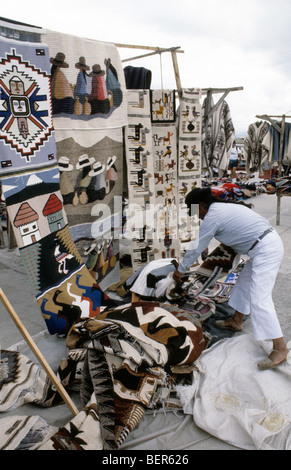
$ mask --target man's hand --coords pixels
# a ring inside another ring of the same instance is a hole
[[[180,273],[177,269],[175,272],[174,270],[173,276],[173,280],[178,284],[182,284],[183,280],[182,282],[183,273]]]

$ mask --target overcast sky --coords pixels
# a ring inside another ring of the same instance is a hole
[[[0,16],[7,18],[78,36],[117,43],[156,46],[163,48],[180,46],[184,53],[177,54],[182,87],[216,88],[243,87],[243,91],[231,92],[226,99],[229,105],[237,137],[242,137],[246,134],[249,124],[257,120],[256,115],[266,114],[273,115],[291,114],[291,0],[147,0],[143,1],[131,0],[51,0],[47,2],[36,0],[13,0],[13,2],[1,2]],[[124,65],[144,66],[152,71],[152,88],[177,88],[170,53],[124,63]],[[129,58],[148,51],[119,49],[121,59]],[[221,95],[214,95],[215,103]]]

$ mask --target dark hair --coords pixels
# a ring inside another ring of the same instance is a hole
[[[185,202],[188,208],[195,204],[200,204],[198,203],[203,202],[205,207],[208,209],[212,203],[231,203],[236,204],[243,205],[251,209],[253,206],[253,204],[248,204],[241,200],[239,201],[226,200],[218,198],[212,193],[211,188],[195,188],[189,193],[188,193],[185,199]]]

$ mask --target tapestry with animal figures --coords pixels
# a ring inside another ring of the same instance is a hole
[[[38,28],[28,28],[30,42],[0,37],[0,86],[1,90],[0,129],[1,181],[9,219],[18,244],[21,259],[24,264],[43,317],[50,333],[66,333],[75,319],[88,315],[95,316],[105,306],[111,303],[96,281],[90,274],[71,236],[60,187],[60,178],[53,122],[50,69],[50,53],[47,45],[42,42],[31,42],[32,37],[39,39],[42,30]],[[11,36],[18,37],[17,26],[11,23],[1,22],[6,32],[11,30]]]
[[[188,217],[184,198],[195,186],[200,184],[201,170],[201,89],[183,89],[179,98],[179,109],[175,109],[175,90],[156,90],[151,92],[151,112],[155,173],[155,195],[158,220],[157,219],[156,256],[167,257],[181,256],[185,251],[191,239],[197,235],[198,229],[198,220]]]
[[[178,184],[177,195],[179,211],[179,240],[180,256],[183,256],[188,246],[190,241],[198,236],[199,226],[197,217],[187,217],[187,207],[184,201],[186,195],[195,187],[201,187],[201,132],[202,128],[201,107],[201,90],[197,88],[181,89],[179,113],[178,134]]]
[[[154,207],[155,203],[154,192],[154,169],[152,139],[151,114],[150,105],[150,90],[128,90],[128,125],[125,129],[125,146],[127,169],[128,191],[128,203],[126,209],[126,222],[123,234],[124,238],[130,242],[132,262],[134,270],[138,269],[149,261],[154,259],[155,255],[154,238],[155,234]]]
[[[176,109],[176,90],[138,90],[130,90],[128,108],[129,126],[126,131],[126,139],[127,170],[129,185],[129,211],[136,225],[135,232],[136,237],[132,240],[133,256],[133,265],[136,270],[154,259],[179,257],[181,252],[185,251],[187,245],[198,229],[198,219],[190,221],[184,201],[185,196],[194,186],[199,185],[201,173],[201,89],[184,89],[180,98],[179,113]],[[139,181],[134,177],[139,175]],[[141,208],[139,214],[137,207]]]
[[[60,170],[60,185],[72,237],[84,261],[89,262],[91,274],[103,289],[119,280],[119,238],[116,227],[121,226],[121,202],[123,191],[123,128],[127,123],[127,104],[124,73],[117,49],[113,44],[94,41],[53,31],[46,31],[42,38],[49,46],[51,70],[52,104],[58,159]],[[97,251],[96,262],[92,268],[93,256]]]
[[[154,195],[156,210],[156,227],[154,240],[156,255],[162,258],[173,258],[177,256],[179,252],[178,239],[178,207],[177,194],[178,182],[177,159],[177,141],[176,120],[175,97],[175,91],[171,90],[156,90],[151,92],[151,114],[153,145],[154,177]]]

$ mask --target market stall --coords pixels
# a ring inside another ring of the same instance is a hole
[[[1,181],[10,225],[46,331],[36,339],[30,337],[5,293],[1,290],[1,302],[24,336],[24,342],[1,351],[0,370],[1,449],[59,449],[110,450],[143,448],[170,449],[172,445],[180,449],[198,448],[200,440],[221,441],[224,448],[289,448],[289,399],[282,394],[279,398],[287,406],[274,413],[277,403],[269,405],[269,395],[244,394],[239,381],[234,385],[228,381],[233,372],[226,349],[231,348],[236,358],[241,347],[259,359],[262,350],[251,338],[215,330],[212,318],[226,318],[230,313],[227,303],[229,293],[239,273],[233,265],[234,254],[221,247],[200,266],[194,266],[183,302],[179,293],[133,302],[126,288],[124,297],[110,293],[110,287],[121,282],[122,240],[128,242],[130,263],[134,277],[155,261],[180,259],[199,225],[199,220],[190,220],[185,213],[184,195],[202,183],[202,169],[225,169],[234,134],[229,107],[225,99],[228,93],[242,88],[182,88],[177,59],[180,48],[155,48],[145,55],[171,53],[177,90],[151,90],[149,70],[139,70],[138,80],[142,87],[131,88],[126,80],[137,79],[131,68],[126,78],[117,47],[140,47],[98,42],[0,19],[1,71]],[[240,432],[230,436],[220,423],[225,419],[240,426]],[[213,360],[212,352],[225,366],[219,377],[219,388],[214,395],[218,367]],[[280,373],[280,390],[290,374],[287,362]],[[244,356],[245,376],[249,378],[248,355]],[[259,377],[251,371],[256,390],[260,382]],[[213,94],[222,94],[221,98],[214,105]],[[249,427],[261,430],[255,436]],[[165,433],[173,439],[167,442]]]

